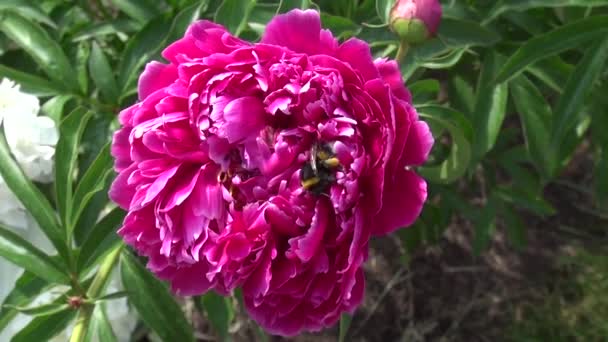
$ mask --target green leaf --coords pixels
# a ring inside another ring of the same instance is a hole
[[[26,18],[32,19],[45,24],[52,28],[56,28],[56,26],[52,19],[48,17],[44,11],[41,8],[31,1],[27,0],[3,0],[0,4],[0,11],[5,10],[13,10],[21,15]]]
[[[63,119],[59,128],[60,132],[60,137],[56,147],[55,162],[55,191],[57,198],[57,206],[61,218],[66,227],[68,233],[71,233],[73,227],[71,217],[74,205],[73,198],[73,186],[74,176],[78,154],[79,143],[87,123],[93,114],[84,108],[80,107],[74,110],[64,119]]]
[[[121,94],[123,98],[137,78],[141,71],[140,68],[154,56],[164,45],[170,30],[166,30],[170,20],[165,16],[159,16],[151,21],[147,24],[129,40],[120,58],[120,63],[118,67],[118,80],[121,90]]]
[[[43,341],[47,341],[63,331],[76,315],[76,311],[71,309],[67,309],[51,315],[38,317],[33,320],[23,329],[12,338],[10,342],[22,342]]]
[[[35,298],[49,284],[44,280],[36,276],[31,273],[26,271],[17,280],[14,287],[4,300],[0,308],[0,332],[2,332],[7,325],[17,316],[18,312],[9,308],[11,306],[25,306],[32,302]]]
[[[75,70],[57,42],[52,39],[38,24],[31,22],[19,15],[10,11],[0,11],[0,30],[28,53],[47,74],[51,79],[62,85],[67,89],[78,92],[79,88]]]
[[[83,94],[88,94],[89,84],[89,76],[87,70],[87,65],[91,51],[90,42],[84,41],[78,44],[76,56],[76,68],[78,80],[81,89]]]
[[[55,262],[52,258],[45,254],[30,243],[12,231],[4,225],[0,225],[0,256],[42,278],[53,283],[60,283],[65,284],[69,283],[69,278],[64,268]]]
[[[607,147],[602,147],[600,156],[596,162],[594,173],[595,189],[595,197],[599,207],[602,208],[608,206],[608,177],[605,176],[608,174],[608,152]]]
[[[118,341],[106,314],[105,305],[96,305],[93,313],[89,327],[88,333],[86,341],[95,341],[110,342],[114,342]],[[97,336],[96,340],[93,336]]]
[[[90,299],[91,302],[97,303],[105,301],[113,300],[123,298],[129,295],[127,291],[119,291],[113,293],[104,295],[96,298]]]
[[[45,304],[39,306],[31,307],[23,307],[8,305],[7,307],[29,316],[39,317],[51,315],[65,310],[69,308],[69,305],[66,303],[51,303]]]
[[[167,39],[168,42],[172,42],[177,40],[183,37],[188,27],[194,22],[199,19],[205,10],[208,5],[208,1],[197,1],[192,5],[183,9],[182,11],[177,14],[173,21],[171,33]]]
[[[511,79],[518,74],[529,65],[541,59],[549,57],[570,49],[588,41],[605,37],[608,33],[608,15],[598,15],[570,23],[544,34],[533,38],[527,41],[505,62],[496,79],[496,83],[501,83]]]
[[[601,6],[608,5],[608,0],[498,0],[485,18],[483,22],[484,25],[494,20],[507,11],[524,11],[535,8],[542,7],[555,7],[578,6],[586,7],[591,6]]]
[[[400,229],[398,233],[403,242],[407,254],[411,255],[418,248],[426,244],[435,244],[439,241],[448,225],[449,221],[449,215],[446,215],[445,209],[447,208],[446,204],[440,207],[433,204],[426,203],[420,216],[412,226],[404,229]]]
[[[438,35],[443,42],[448,46],[452,47],[473,46],[490,46],[496,44],[501,38],[498,34],[482,26],[477,22],[447,18],[443,18],[439,28]]]
[[[419,173],[431,182],[447,184],[453,182],[464,175],[470,162],[471,154],[471,147],[470,143],[473,133],[470,123],[463,115],[446,107],[434,106],[423,106],[418,108],[421,117],[428,121],[431,125],[436,125],[445,129],[449,132],[452,138],[451,152],[447,159],[437,166],[427,166],[419,168]]]
[[[101,37],[107,35],[123,33],[129,33],[133,32],[137,30],[138,24],[134,21],[130,19],[120,18],[118,19],[96,23],[92,23],[76,33],[72,39],[73,42],[79,42],[77,41],[87,40],[94,37]]]
[[[209,320],[212,326],[222,341],[227,341],[229,338],[229,328],[231,323],[234,318],[234,310],[230,298],[222,296],[211,291],[197,298],[197,305],[200,309],[206,311]]]
[[[301,10],[308,9],[310,6],[310,0],[280,0],[279,8],[278,9],[277,13],[285,13],[293,9],[303,9]]]
[[[159,9],[155,6],[153,1],[139,0],[111,0],[112,3],[119,9],[130,17],[144,24],[153,18],[160,14]]]
[[[123,252],[121,260],[121,271],[123,286],[129,293],[129,298],[130,302],[135,308],[145,324],[159,336],[162,341],[194,341],[192,328],[185,317],[180,307],[176,302],[170,293],[166,285],[157,280],[131,253]]]
[[[92,78],[104,98],[111,103],[117,103],[118,99],[120,95],[117,83],[113,75],[113,71],[107,58],[97,43],[93,42],[92,46],[91,55],[89,61],[89,70]]]
[[[475,138],[473,146],[473,162],[477,163],[485,154],[491,150],[495,143],[505,117],[508,97],[508,88],[507,83],[493,84],[493,80],[500,67],[504,62],[504,58],[495,52],[489,52],[483,61],[482,67],[477,86],[477,95],[473,117],[473,128],[475,132]]]
[[[119,243],[120,239],[116,232],[116,230],[123,220],[125,215],[124,211],[119,208],[115,208],[102,218],[94,227],[82,245],[80,251],[77,262],[78,270],[82,271],[94,265],[109,252],[116,243]]]
[[[436,100],[438,94],[440,90],[440,84],[437,80],[433,79],[423,79],[425,80],[420,80],[408,85],[408,87],[412,95],[412,102],[417,105]]]
[[[526,228],[521,218],[511,207],[507,205],[503,205],[501,208],[502,217],[504,218],[506,226],[507,235],[509,239],[516,249],[522,250],[526,247],[527,243],[526,232]]]
[[[560,93],[563,93],[563,88],[572,73],[574,68],[572,65],[565,62],[558,56],[554,56],[528,66],[527,71],[543,82],[552,89]]]
[[[236,36],[239,36],[246,26],[248,21],[248,18],[252,10],[256,3],[256,0],[224,0],[222,4],[218,9],[214,17],[214,21],[223,25]]]
[[[388,24],[390,20],[390,12],[392,8],[394,1],[395,0],[376,0],[376,9],[378,17],[385,23]]]
[[[61,93],[62,90],[47,80],[37,76],[27,73],[2,65],[0,65],[0,78],[8,78],[20,84],[20,89],[24,92],[32,94],[41,97],[55,95]]]
[[[67,103],[74,98],[72,95],[59,95],[50,99],[44,103],[40,111],[45,114],[49,117],[54,120],[57,126],[59,126],[63,117],[64,109]]]
[[[555,209],[541,197],[537,194],[536,196],[520,190],[501,186],[496,189],[496,195],[502,200],[515,206],[523,208],[531,211],[538,215],[543,216],[555,214]]]
[[[475,96],[473,88],[461,75],[455,75],[449,79],[448,84],[448,97],[450,106],[456,110],[460,111],[468,117],[472,116],[475,104]]]
[[[472,243],[473,250],[473,254],[477,256],[485,249],[486,249],[490,241],[492,235],[495,229],[496,216],[499,205],[498,199],[493,194],[482,209],[478,219],[475,223],[475,230],[473,244]]]
[[[71,222],[76,223],[84,209],[95,194],[106,188],[106,185],[110,177],[113,173],[112,164],[113,166],[113,159],[110,153],[110,149],[111,143],[108,141],[79,182],[73,197],[73,206]]]
[[[550,179],[556,163],[556,155],[550,146],[550,125],[552,118],[552,112],[544,97],[536,87],[528,79],[521,75],[514,80],[510,85],[513,100],[518,111],[523,128],[523,132],[526,143],[526,146],[534,164],[544,179]]]
[[[348,330],[351,324],[352,318],[353,317],[348,314],[344,313],[341,316],[339,326],[339,337],[338,342],[342,342],[346,341],[346,338]]]
[[[349,19],[344,17],[331,15],[324,13],[321,14],[322,27],[331,30],[335,37],[342,39],[348,38],[356,35],[360,32],[361,28],[360,26]]]
[[[565,136],[576,124],[585,100],[595,82],[602,72],[608,56],[608,39],[604,38],[591,46],[587,51],[572,73],[556,106],[553,123],[552,138],[552,149],[560,151]]]
[[[40,191],[25,175],[11,155],[10,151],[5,138],[4,130],[0,128],[0,174],[8,187],[19,200],[36,221],[43,232],[49,239],[64,260],[68,260],[68,251],[54,210],[46,198]]]

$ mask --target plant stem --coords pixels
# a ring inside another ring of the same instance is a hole
[[[409,45],[405,40],[401,40],[395,59],[397,62],[401,62],[405,57],[407,54],[409,49]]]
[[[99,297],[118,259],[124,246],[122,243],[114,247],[111,251],[104,259],[100,266],[98,271],[89,288],[86,294],[86,298],[93,299]],[[70,342],[84,342],[89,327],[89,323],[95,306],[94,304],[84,304],[80,309],[79,315],[73,330]]]

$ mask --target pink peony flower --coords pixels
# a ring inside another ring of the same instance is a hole
[[[411,224],[419,214],[426,197],[426,184],[410,167],[425,162],[433,141],[427,125],[418,119],[395,62],[382,59],[373,62],[368,44],[355,38],[339,44],[327,29],[322,31],[318,12],[294,10],[271,20],[260,43],[252,44],[231,36],[224,28],[204,20],[193,24],[183,38],[167,47],[162,54],[170,63],[149,62],[139,81],[139,102],[120,113],[121,129],[115,133],[112,150],[118,175],[110,192],[111,198],[129,213],[118,233],[141,254],[149,258],[148,267],[161,278],[169,281],[177,295],[197,295],[212,289],[226,294],[236,287],[242,287],[245,304],[252,317],[271,333],[291,336],[305,330],[314,331],[334,324],[343,312],[353,312],[363,299],[364,279],[361,264],[366,260],[368,239]]]
[[[442,8],[439,0],[397,0],[391,10],[390,17],[390,26],[400,37],[409,43],[417,44],[423,42],[436,34],[442,17]]]

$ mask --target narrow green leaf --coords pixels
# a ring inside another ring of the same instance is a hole
[[[123,210],[119,208],[115,208],[100,220],[95,226],[82,245],[77,259],[78,270],[82,271],[94,265],[112,249],[110,248],[121,240],[116,233],[117,228],[123,221],[125,214]]]
[[[4,130],[0,128],[0,173],[6,184],[36,221],[43,232],[47,236],[63,259],[67,261],[68,255],[67,248],[54,210],[46,198],[34,184],[27,178],[14,159],[13,159],[5,138]]]
[[[74,193],[73,208],[71,222],[73,223],[77,222],[82,212],[94,195],[106,188],[106,185],[111,175],[113,175],[113,168],[112,170],[113,160],[110,151],[110,147],[111,143],[108,142],[100,152],[89,168],[82,177]]]
[[[188,27],[194,22],[199,19],[205,10],[208,5],[208,1],[198,1],[193,4],[185,8],[180,12],[176,16],[173,21],[171,32],[167,39],[168,42],[172,42],[177,40],[183,37]]]
[[[493,84],[493,80],[500,67],[504,62],[504,58],[496,52],[489,52],[483,61],[482,67],[477,86],[477,95],[473,117],[473,128],[475,132],[475,140],[473,145],[473,163],[477,163],[485,154],[491,150],[495,143],[501,128],[506,112],[508,93],[508,88],[507,83]]]
[[[40,111],[55,121],[56,125],[59,126],[61,122],[64,113],[64,109],[70,100],[75,98],[71,95],[59,95],[50,99],[44,103]]]
[[[94,309],[87,336],[86,335],[85,341],[117,342],[118,340],[108,319],[106,312],[105,305],[101,304],[102,305],[96,305]]]
[[[56,28],[56,25],[50,17],[37,5],[33,2],[28,0],[3,0],[0,4],[0,11],[5,10],[13,10],[21,15],[26,18],[32,19],[45,24],[52,28]]]
[[[159,9],[155,6],[153,1],[141,0],[110,0],[114,5],[130,17],[142,23],[146,23],[153,18],[160,14]]]
[[[541,7],[554,7],[579,6],[585,7],[592,6],[603,6],[608,5],[608,0],[498,0],[485,18],[483,22],[484,25],[494,20],[507,11],[526,11],[530,9]]]
[[[129,293],[129,298],[130,302],[135,308],[145,324],[159,336],[162,341],[194,341],[192,328],[185,317],[180,307],[176,302],[170,293],[166,285],[157,280],[132,254],[126,252],[122,254],[121,263],[121,272],[123,285]]]
[[[395,0],[376,0],[376,9],[378,17],[385,23],[388,24],[390,19],[390,12],[392,8],[394,1]]]
[[[38,317],[46,316],[54,314],[65,310],[69,308],[69,305],[66,303],[50,303],[48,304],[44,304],[39,306],[31,307],[23,307],[17,306],[7,305],[8,308],[12,309],[29,316]]]
[[[66,270],[56,263],[52,258],[45,254],[30,243],[3,225],[0,225],[0,256],[42,278],[53,283],[59,283],[66,284],[70,282]]]
[[[501,83],[511,79],[518,74],[529,65],[541,59],[552,56],[572,48],[591,40],[605,37],[608,33],[608,15],[598,15],[567,24],[549,32],[526,41],[505,63],[496,78],[496,83]]]
[[[550,146],[550,125],[552,118],[552,112],[544,97],[536,87],[528,79],[521,75],[514,80],[510,85],[513,100],[518,111],[523,128],[523,132],[527,148],[533,163],[544,178],[549,180],[552,176],[552,171],[555,167],[556,161],[556,155]]]
[[[209,292],[197,298],[198,306],[205,310],[212,326],[222,341],[227,341],[229,337],[229,328],[231,323],[234,318],[234,310],[230,298],[219,295],[214,292]]]
[[[490,196],[487,202],[481,211],[479,218],[475,224],[474,240],[472,245],[473,249],[473,254],[477,256],[485,249],[486,249],[490,241],[495,228],[496,215],[499,205],[498,199],[494,196]]]
[[[21,342],[44,341],[48,341],[55,336],[62,332],[73,319],[76,315],[76,311],[71,309],[67,309],[51,315],[38,317],[33,320],[23,329],[12,338],[10,342]]]
[[[27,73],[2,65],[0,65],[0,78],[7,78],[12,80],[19,84],[22,91],[41,97],[55,95],[60,93],[63,91],[47,80],[37,76]]]
[[[123,98],[133,85],[141,71],[140,68],[154,56],[164,45],[170,30],[166,30],[169,24],[169,19],[165,16],[159,16],[149,22],[138,32],[130,38],[121,56],[118,68],[118,82],[121,89],[121,94]]]
[[[339,326],[339,337],[338,342],[342,342],[346,341],[346,336],[352,320],[352,316],[348,315],[350,314],[343,313],[341,316]]]
[[[236,36],[239,36],[246,26],[248,21],[248,18],[252,10],[256,3],[256,0],[224,0],[222,4],[218,9],[214,17],[214,21],[223,25]]]
[[[91,77],[104,98],[111,103],[117,103],[118,99],[120,95],[118,86],[113,74],[113,71],[107,58],[97,43],[92,44],[91,54],[88,65]]]
[[[89,301],[96,303],[123,298],[129,295],[127,291],[118,291],[120,292],[116,292],[109,294],[108,294],[95,298],[94,298]]]
[[[87,66],[89,58],[91,52],[90,43],[87,41],[83,41],[78,44],[76,55],[76,69],[78,81],[81,90],[83,94],[88,94],[89,88],[89,75],[87,71]]]
[[[496,195],[502,200],[515,206],[523,208],[531,211],[538,215],[543,216],[555,214],[555,209],[539,195],[532,195],[526,192],[511,188],[501,186],[496,189]]]
[[[437,166],[427,166],[419,168],[419,173],[432,182],[445,184],[453,182],[465,174],[471,158],[471,141],[473,133],[470,123],[463,115],[448,108],[437,106],[423,106],[419,108],[420,116],[431,124],[447,130],[450,134],[452,138],[451,152],[447,159]]]
[[[473,88],[461,75],[455,75],[448,80],[448,98],[450,107],[461,112],[468,117],[472,117],[475,104],[475,96]]]
[[[75,71],[71,64],[58,43],[51,38],[38,24],[31,22],[16,13],[9,11],[0,11],[0,31],[4,32],[7,36],[28,53],[47,74],[51,79],[62,85],[67,89],[78,92],[79,89]]]
[[[591,46],[587,51],[572,73],[556,106],[553,124],[552,137],[552,148],[559,151],[566,134],[575,126],[585,100],[595,82],[602,72],[608,56],[608,38],[604,38]]]
[[[543,82],[552,89],[560,93],[563,93],[563,88],[572,73],[574,68],[572,65],[565,62],[558,56],[554,56],[528,66],[527,71]]]
[[[526,228],[520,216],[508,205],[502,205],[501,210],[502,216],[505,220],[507,236],[516,249],[522,250],[526,247],[527,243],[526,232]]]
[[[78,154],[78,150],[80,139],[88,121],[91,117],[92,113],[84,108],[80,107],[73,111],[64,119],[63,119],[59,128],[60,132],[60,137],[56,147],[55,162],[55,191],[57,198],[57,205],[60,216],[67,229],[68,233],[71,233],[72,227],[71,217],[73,208],[73,186],[74,176]]]
[[[9,308],[11,306],[22,306],[29,305],[44,288],[49,285],[46,281],[38,277],[31,273],[26,271],[16,280],[14,287],[4,300],[0,306],[0,332],[2,332],[11,321],[17,316],[18,312]]]
[[[501,37],[496,33],[480,25],[479,23],[471,21],[448,18],[443,18],[437,34],[444,43],[451,47],[474,46],[490,46],[500,41]]]
[[[125,33],[124,34],[135,32],[139,25],[134,20],[123,18],[96,23],[92,23],[73,35],[72,41],[76,42],[89,39],[95,37],[100,37],[113,34]]]

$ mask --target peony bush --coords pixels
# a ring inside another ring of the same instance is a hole
[[[302,1],[209,0],[113,1],[74,2],[46,0],[38,2],[10,1],[0,4],[0,302],[0,341],[191,341],[214,338],[221,340],[266,339],[268,334],[291,338],[311,334],[344,341],[375,338],[380,329],[362,329],[377,309],[369,307],[370,255],[407,258],[422,247],[438,242],[452,221],[472,227],[470,254],[479,255],[491,244],[494,231],[504,232],[515,249],[526,248],[525,218],[554,215],[555,209],[544,199],[545,189],[573,170],[582,158],[597,171],[584,182],[593,182],[593,211],[603,213],[607,199],[605,119],[607,5],[572,2],[567,6],[540,1],[527,3],[420,0]]]

